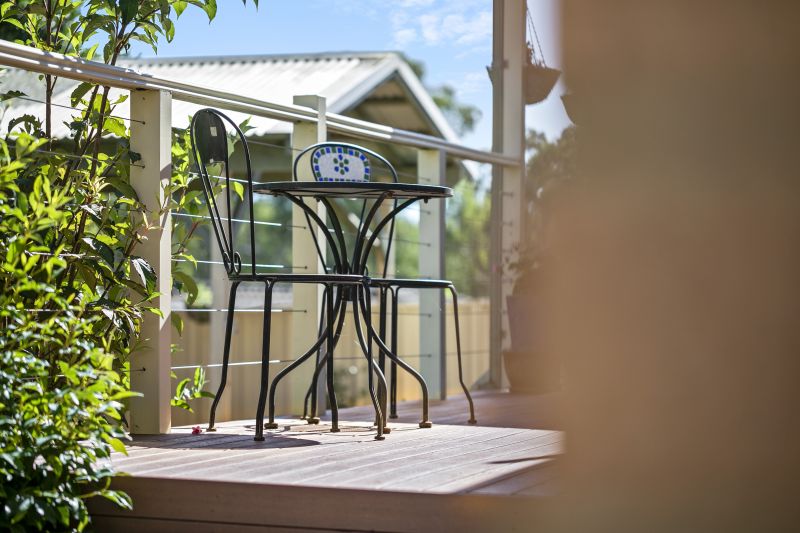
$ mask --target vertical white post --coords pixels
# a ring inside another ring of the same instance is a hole
[[[302,355],[316,340],[322,305],[322,286],[309,284],[294,284],[293,289],[293,308],[307,310],[303,313],[292,313],[291,349],[293,358]],[[294,104],[309,107],[318,111],[318,122],[298,122],[294,124],[291,139],[291,146],[294,158],[299,151],[313,144],[327,140],[326,113],[326,101],[324,97],[313,95],[299,95],[294,97]],[[316,274],[323,273],[323,267],[320,261],[310,231],[301,228],[309,225],[301,208],[293,205],[292,264],[297,267],[304,267],[303,273]],[[302,405],[307,388],[311,381],[312,365],[307,364],[287,377],[300,386],[293,386],[290,400],[292,413],[302,412]],[[309,166],[301,163],[298,167],[298,179],[302,181],[310,181],[314,179]],[[327,250],[325,236],[322,230],[313,226],[316,230],[317,240],[323,253]],[[322,220],[326,220],[324,207],[312,200],[305,200],[308,205],[314,207]],[[324,403],[324,395],[318,395],[320,401]]]
[[[158,218],[158,214],[164,204],[164,192],[171,178],[171,94],[165,91],[131,90],[131,150],[141,154],[140,166],[131,166],[131,183],[142,203],[146,206],[149,221],[159,223],[159,229],[150,230],[136,252],[155,269],[157,276],[157,290],[161,295],[151,304],[162,312],[162,317],[149,313],[144,314],[141,335],[144,347],[134,352],[131,358],[131,389],[144,395],[130,400],[130,427],[133,434],[169,433],[171,421],[170,416],[171,304],[171,219],[169,212]]]
[[[491,316],[491,352],[490,379],[492,385],[499,387],[503,385],[501,351],[509,348],[510,340],[507,320],[503,315],[506,299],[513,287],[506,265],[506,259],[514,259],[513,252],[520,240],[524,198],[523,189],[524,168],[523,161],[525,133],[524,112],[525,108],[523,71],[525,60],[525,15],[526,5],[523,0],[494,0],[493,52],[493,150],[520,160],[520,167],[494,167],[492,187]]]
[[[427,382],[431,397],[445,399],[447,394],[446,379],[446,351],[444,330],[445,312],[445,291],[437,290],[420,290],[420,369]],[[420,233],[419,274],[421,278],[444,279],[445,204],[443,200],[433,200],[420,206]],[[446,158],[444,153],[438,150],[418,150],[418,174],[420,184],[443,185],[445,181]]]

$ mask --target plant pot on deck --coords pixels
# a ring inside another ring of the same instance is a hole
[[[507,306],[511,345],[511,349],[503,352],[504,364],[512,392],[527,393],[543,393],[559,390],[561,386],[561,365],[557,358],[543,346],[541,331],[541,320],[537,320],[534,302],[535,293],[528,291],[507,296]]]

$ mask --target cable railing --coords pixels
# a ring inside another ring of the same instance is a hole
[[[221,368],[224,363],[209,363],[205,364],[177,365],[171,367],[171,370],[192,370],[200,368],[206,369],[215,368]],[[228,363],[228,367],[247,366],[254,366],[263,364],[259,358],[254,360],[238,361]],[[335,356],[334,361],[366,361],[365,355],[346,355],[344,356]],[[435,357],[433,353],[424,353],[420,354],[399,354],[400,359],[422,359]],[[475,356],[490,353],[488,349],[470,350],[461,352],[461,356]],[[296,359],[269,359],[269,365],[293,363]],[[458,352],[446,352],[444,357],[456,357]]]
[[[50,106],[65,109],[82,112],[86,110],[77,107],[53,102],[48,102],[44,100],[38,99],[25,95],[17,95],[12,98],[17,99]],[[110,114],[105,114],[105,118],[111,118],[144,124],[144,121],[122,116]]]
[[[42,74],[46,74],[123,89],[145,89],[170,91],[173,99],[203,105],[218,107],[262,117],[290,122],[320,122],[318,111],[302,106],[277,103],[143,73],[129,68],[108,65],[24,46],[0,39],[0,64]],[[327,112],[323,117],[329,131],[342,133],[357,138],[378,141],[386,141],[415,148],[440,150],[449,155],[472,161],[518,167],[522,164],[522,159],[468,147],[432,136],[399,129]]]

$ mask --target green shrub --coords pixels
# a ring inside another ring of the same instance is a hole
[[[56,281],[65,277],[79,258],[62,253],[64,244],[53,249],[52,242],[59,228],[63,229],[71,215],[69,206],[75,199],[53,189],[44,164],[36,161],[37,148],[43,143],[23,134],[16,138],[14,156],[9,153],[7,144],[0,141],[0,326],[0,511],[0,528],[15,531],[43,531],[82,530],[89,520],[83,499],[100,494],[127,508],[131,505],[127,496],[108,489],[112,470],[104,460],[112,450],[125,451],[121,439],[125,434],[119,422],[123,399],[130,396],[119,373],[113,369],[123,367],[99,333],[106,330],[110,320],[96,299],[86,299],[90,292],[61,287]]]
[[[181,163],[160,212],[147,215],[130,183],[130,167],[140,156],[130,150],[128,126],[113,111],[127,97],[111,100],[109,88],[82,82],[71,94],[71,104],[77,110],[69,125],[69,139],[52,139],[51,101],[58,78],[44,74],[45,117],[24,116],[12,121],[4,140],[0,137],[0,531],[81,531],[90,523],[84,500],[102,495],[126,508],[132,504],[126,495],[109,489],[113,471],[107,459],[112,450],[124,452],[125,426],[121,417],[129,391],[130,356],[135,350],[144,312],[159,312],[149,304],[157,296],[155,272],[136,251],[163,212],[195,201],[185,155],[185,135],[180,135],[175,151]],[[134,39],[156,46],[161,35],[171,40],[175,32],[174,18],[190,5],[202,8],[212,20],[216,12],[216,0],[18,0],[0,2],[0,36],[41,49],[115,64]],[[204,380],[201,372],[193,381],[179,384],[175,404],[185,407],[199,395]],[[177,288],[192,292],[192,277],[177,275]],[[174,252],[183,259],[190,231]],[[25,96],[12,90],[0,96],[3,101]]]

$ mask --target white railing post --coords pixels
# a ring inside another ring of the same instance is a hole
[[[513,281],[508,270],[508,263],[516,258],[515,251],[520,242],[524,201],[523,184],[524,172],[525,114],[523,67],[525,60],[525,15],[526,3],[522,0],[494,0],[493,85],[493,152],[501,153],[519,164],[513,165],[494,164],[492,176],[492,203],[490,269],[491,276],[490,293],[491,304],[490,347],[490,384],[496,387],[504,387],[507,381],[502,374],[502,351],[510,349],[510,338],[507,318],[503,314],[508,296],[513,288]]]
[[[446,379],[446,351],[444,330],[445,312],[445,293],[440,290],[421,290],[419,299],[420,303],[420,369],[427,382],[431,397],[445,399],[447,394]],[[420,232],[419,274],[421,278],[444,279],[445,202],[441,200],[434,200],[420,205]],[[444,185],[446,172],[446,158],[444,152],[437,150],[419,150],[417,159],[419,183],[433,185]]]
[[[131,184],[148,213],[148,221],[159,223],[160,228],[149,231],[137,251],[155,270],[157,277],[157,289],[161,296],[150,303],[161,311],[162,317],[149,312],[144,314],[141,332],[142,347],[131,355],[131,390],[142,393],[142,397],[130,399],[130,429],[133,434],[148,434],[169,433],[171,424],[170,409],[171,389],[170,385],[171,333],[171,218],[168,212],[159,219],[158,215],[164,203],[164,192],[171,179],[171,94],[165,91],[149,90],[133,90],[130,96],[131,124],[131,150],[141,154],[140,166],[131,166]]]
[[[293,289],[293,308],[306,310],[292,314],[291,352],[293,357],[298,357],[308,349],[317,338],[317,333],[322,306],[323,287],[312,284],[294,284]],[[291,136],[292,160],[296,157],[297,152],[313,144],[327,140],[326,113],[326,98],[314,95],[299,95],[294,97],[294,104],[311,108],[318,112],[318,122],[294,122]],[[320,261],[310,231],[304,228],[309,225],[301,208],[293,205],[292,258],[292,266],[303,268],[302,273],[313,274],[323,273],[323,267]],[[306,364],[292,373],[288,378],[292,380],[290,401],[293,414],[301,412],[303,400],[312,376],[313,365]],[[298,180],[309,181],[314,179],[309,165],[301,164],[298,168]],[[323,253],[327,250],[325,236],[321,228],[311,227],[316,232],[317,240]],[[303,200],[316,209],[322,220],[326,220],[324,208],[313,200]],[[318,396],[324,409],[324,394]]]

